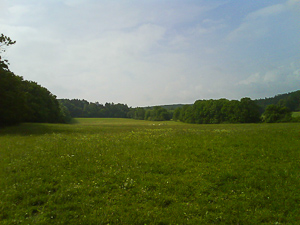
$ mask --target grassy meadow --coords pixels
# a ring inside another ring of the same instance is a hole
[[[194,125],[170,121],[166,122],[141,121],[126,119],[77,119],[77,123],[69,125],[53,124],[28,124],[0,129],[0,224],[151,224],[300,224],[300,123],[268,124],[240,124]]]
[[[292,112],[292,117],[300,117],[300,112]]]

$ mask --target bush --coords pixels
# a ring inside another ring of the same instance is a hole
[[[284,107],[276,105],[268,105],[266,109],[262,116],[262,121],[269,123],[282,122],[289,122],[292,120],[291,111],[286,107]]]

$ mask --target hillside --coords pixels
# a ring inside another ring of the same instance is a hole
[[[267,106],[272,104],[276,105],[278,104],[282,106],[284,106],[288,108],[292,111],[300,111],[300,90],[297,90],[297,91],[286,93],[275,95],[277,96],[261,99],[256,99],[254,100],[257,105],[261,107],[262,113],[266,107]],[[172,104],[170,105],[159,105],[159,106],[168,110],[174,110],[181,107],[185,105],[193,105],[191,104]],[[143,108],[147,109],[151,109],[155,106],[150,106],[146,107]]]
[[[273,97],[261,99],[253,100],[255,101],[257,105],[261,107],[263,111],[268,105],[272,105],[271,104],[284,106],[288,108],[292,111],[300,111],[300,90],[299,90],[292,92],[288,93],[280,94]]]

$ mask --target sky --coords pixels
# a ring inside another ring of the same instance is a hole
[[[263,98],[300,89],[300,0],[132,0],[0,0],[0,32],[16,41],[15,45],[8,47],[4,56],[10,63],[10,70],[28,80],[34,81],[46,88],[59,98],[82,99],[103,104],[110,102],[127,104],[133,107],[172,104],[190,104],[199,99],[240,99],[247,96],[253,99]]]

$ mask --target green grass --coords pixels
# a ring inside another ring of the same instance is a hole
[[[77,123],[72,125],[44,124],[25,124],[0,130],[0,224],[297,224],[300,220],[300,127],[298,123],[267,124],[253,124],[193,125],[176,122],[154,122],[123,119],[77,119]]]
[[[300,112],[292,112],[292,117],[300,117]]]

